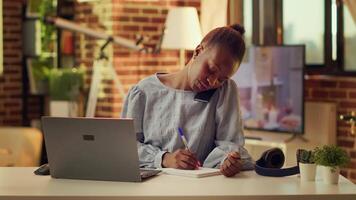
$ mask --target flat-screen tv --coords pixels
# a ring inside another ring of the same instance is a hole
[[[244,60],[237,71],[232,78],[237,84],[239,91],[240,106],[245,128],[277,132],[282,132],[300,134],[304,134],[304,104],[303,81],[303,71],[305,63],[305,45],[284,45],[282,46],[253,46],[248,49]]]

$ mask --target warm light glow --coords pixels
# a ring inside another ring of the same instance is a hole
[[[200,42],[202,38],[201,29],[197,12],[196,8],[192,7],[179,7],[170,9],[166,19],[164,35],[162,43],[162,48],[167,49],[177,49],[194,50]]]

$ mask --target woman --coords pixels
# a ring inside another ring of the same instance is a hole
[[[233,176],[241,170],[253,168],[253,163],[247,152],[243,147],[244,143],[243,130],[238,101],[237,87],[230,78],[238,69],[245,51],[245,44],[242,36],[245,31],[243,27],[238,25],[215,28],[205,36],[194,52],[193,56],[184,69],[174,73],[166,74],[157,74],[147,77],[131,88],[125,101],[121,117],[127,117],[134,118],[135,128],[137,135],[140,166],[155,168],[167,167],[183,169],[194,169],[198,166],[217,168],[226,176]],[[207,103],[194,100],[195,94],[212,89],[216,89]],[[188,148],[185,148],[177,129],[182,129],[188,142]]]

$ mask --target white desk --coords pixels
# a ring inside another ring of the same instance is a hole
[[[57,200],[62,199],[87,200],[97,199],[113,200],[120,199],[192,199],[202,199],[206,200],[213,199],[256,199],[271,200],[286,199],[290,200],[297,199],[328,199],[332,200],[339,199],[356,199],[356,186],[346,179],[341,177],[339,185],[325,185],[319,179],[315,182],[301,183],[299,177],[295,176],[282,178],[278,178],[264,177],[257,175],[254,171],[244,172],[232,178],[227,178],[223,176],[216,176],[197,179],[198,178],[190,178],[166,175],[162,174],[141,183],[94,181],[53,179],[48,176],[37,176],[32,173],[35,168],[19,168],[0,168],[0,199],[13,200],[20,200],[24,199],[29,200],[40,199]]]

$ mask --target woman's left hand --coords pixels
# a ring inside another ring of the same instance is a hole
[[[222,165],[220,166],[220,170],[223,175],[227,177],[229,177],[233,176],[241,171],[242,165],[242,163],[240,155],[238,152],[230,152],[227,157],[224,161]]]

